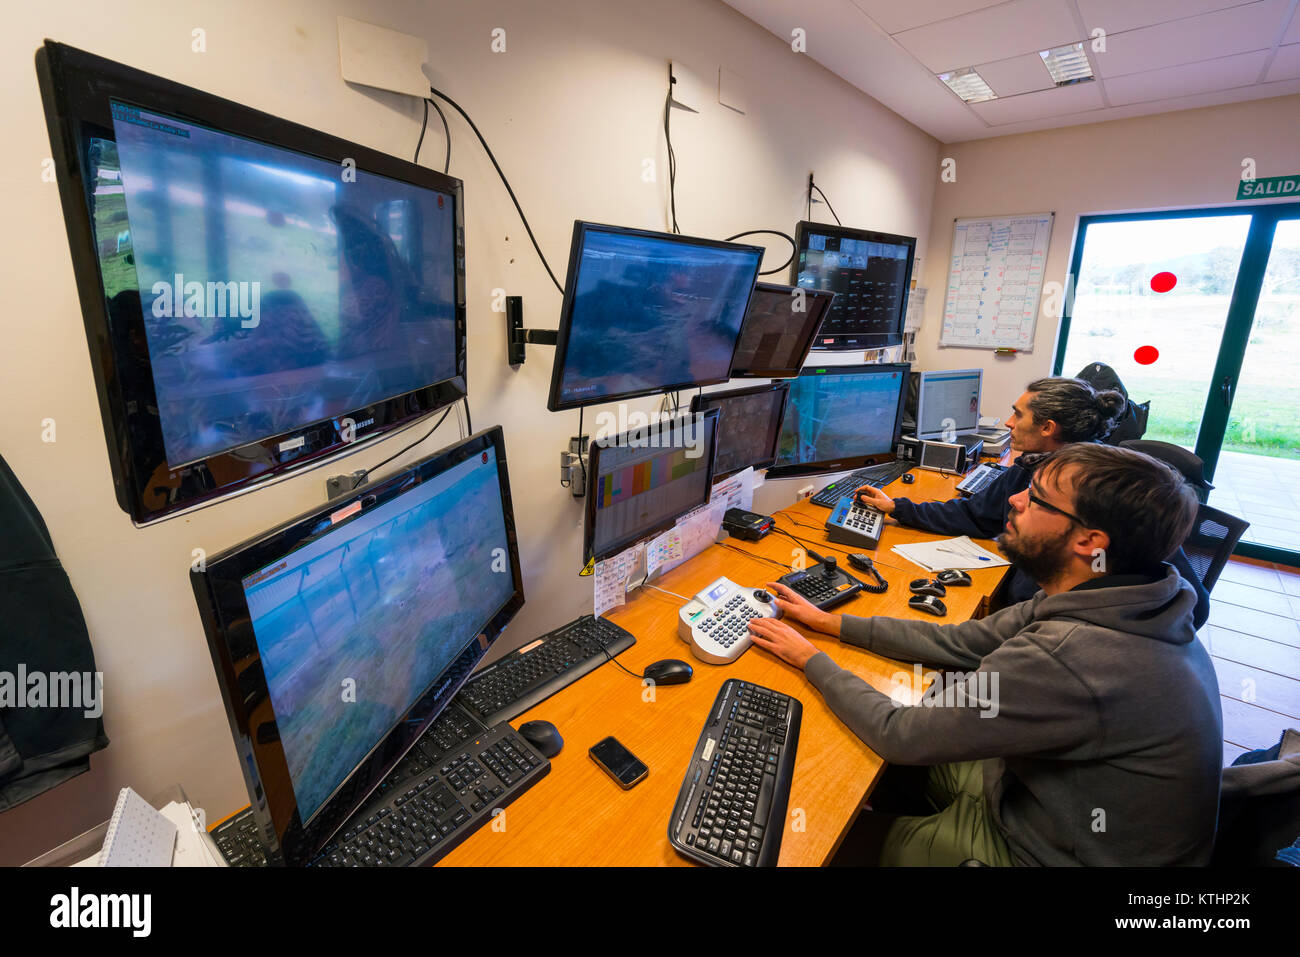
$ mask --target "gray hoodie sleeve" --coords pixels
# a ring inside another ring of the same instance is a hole
[[[1007,607],[982,619],[948,625],[919,621],[878,617],[864,618],[845,615],[842,619],[840,640],[891,658],[930,663],[944,667],[972,669],[978,667],[982,659],[1020,631],[1031,620],[1035,599]]]
[[[1006,641],[986,657],[978,669],[944,688],[937,679],[919,705],[901,705],[836,664],[823,652],[809,661],[805,673],[836,715],[873,750],[890,763],[923,764],[1034,754],[1087,759],[1101,746],[1100,713],[1088,688],[1043,645],[1022,634]]]

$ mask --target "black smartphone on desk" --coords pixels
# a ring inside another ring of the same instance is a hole
[[[648,775],[648,767],[623,746],[616,738],[610,735],[589,749],[589,753],[592,759],[626,791],[642,780]]]

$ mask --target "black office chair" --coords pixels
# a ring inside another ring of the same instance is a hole
[[[1203,462],[1192,452],[1178,445],[1154,440],[1129,440],[1120,443],[1121,447],[1147,454],[1177,469],[1193,488],[1201,502],[1192,531],[1183,545],[1183,550],[1192,569],[1200,579],[1207,593],[1211,591],[1233,550],[1250,523],[1206,504],[1205,500],[1213,486],[1204,477]]]
[[[1207,593],[1212,590],[1235,547],[1250,523],[1206,504],[1201,504],[1191,533],[1183,545],[1183,550],[1192,568],[1199,576]]]
[[[1125,399],[1127,404],[1111,432],[1100,440],[1103,444],[1120,445],[1127,441],[1141,439],[1146,430],[1149,417],[1150,402],[1136,403],[1132,400],[1118,375],[1112,367],[1100,362],[1093,362],[1084,367],[1075,377],[1086,382],[1098,391],[1112,390],[1118,391]]]

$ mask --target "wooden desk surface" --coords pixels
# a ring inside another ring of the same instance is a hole
[[[673,657],[688,661],[696,671],[690,683],[651,689],[617,667],[607,663],[511,722],[514,726],[539,718],[554,723],[566,742],[544,778],[504,810],[504,826],[485,826],[441,861],[446,865],[688,865],[670,846],[667,834],[669,818],[706,715],[724,681],[735,676],[799,698],[804,710],[779,865],[813,866],[828,862],[884,767],[884,762],[837,719],[802,673],[753,646],[731,665],[719,666],[697,660],[677,634],[679,599],[644,586],[630,594],[626,605],[607,615],[638,640],[616,660],[639,675],[651,662]],[[772,533],[757,544],[732,539],[708,549],[655,581],[657,587],[689,597],[723,574],[742,585],[760,586],[785,571],[752,556],[763,556],[789,566],[798,544]],[[936,619],[907,607],[909,581],[925,573],[889,550],[895,544],[944,538],[890,523],[873,554],[890,586],[884,595],[863,594],[835,610],[849,614]],[[912,678],[912,668],[800,628],[836,661],[886,693]],[[612,734],[649,767],[648,777],[625,792],[588,757],[588,748]],[[816,552],[836,555],[845,565],[850,548],[827,544],[822,526],[829,511],[802,501],[778,513],[777,526],[810,542]],[[948,589],[946,623],[974,618],[1002,578],[1005,567],[972,571],[973,587]],[[923,500],[952,498],[957,478],[916,470],[912,486],[896,481],[886,489],[891,496]]]

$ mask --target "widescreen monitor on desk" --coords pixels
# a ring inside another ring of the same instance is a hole
[[[502,432],[499,426],[465,440],[381,482],[208,560],[206,569],[190,576],[261,833],[275,838],[287,864],[305,864],[365,800],[447,704],[524,602]],[[349,702],[341,693],[345,679],[354,681],[355,700]]]

